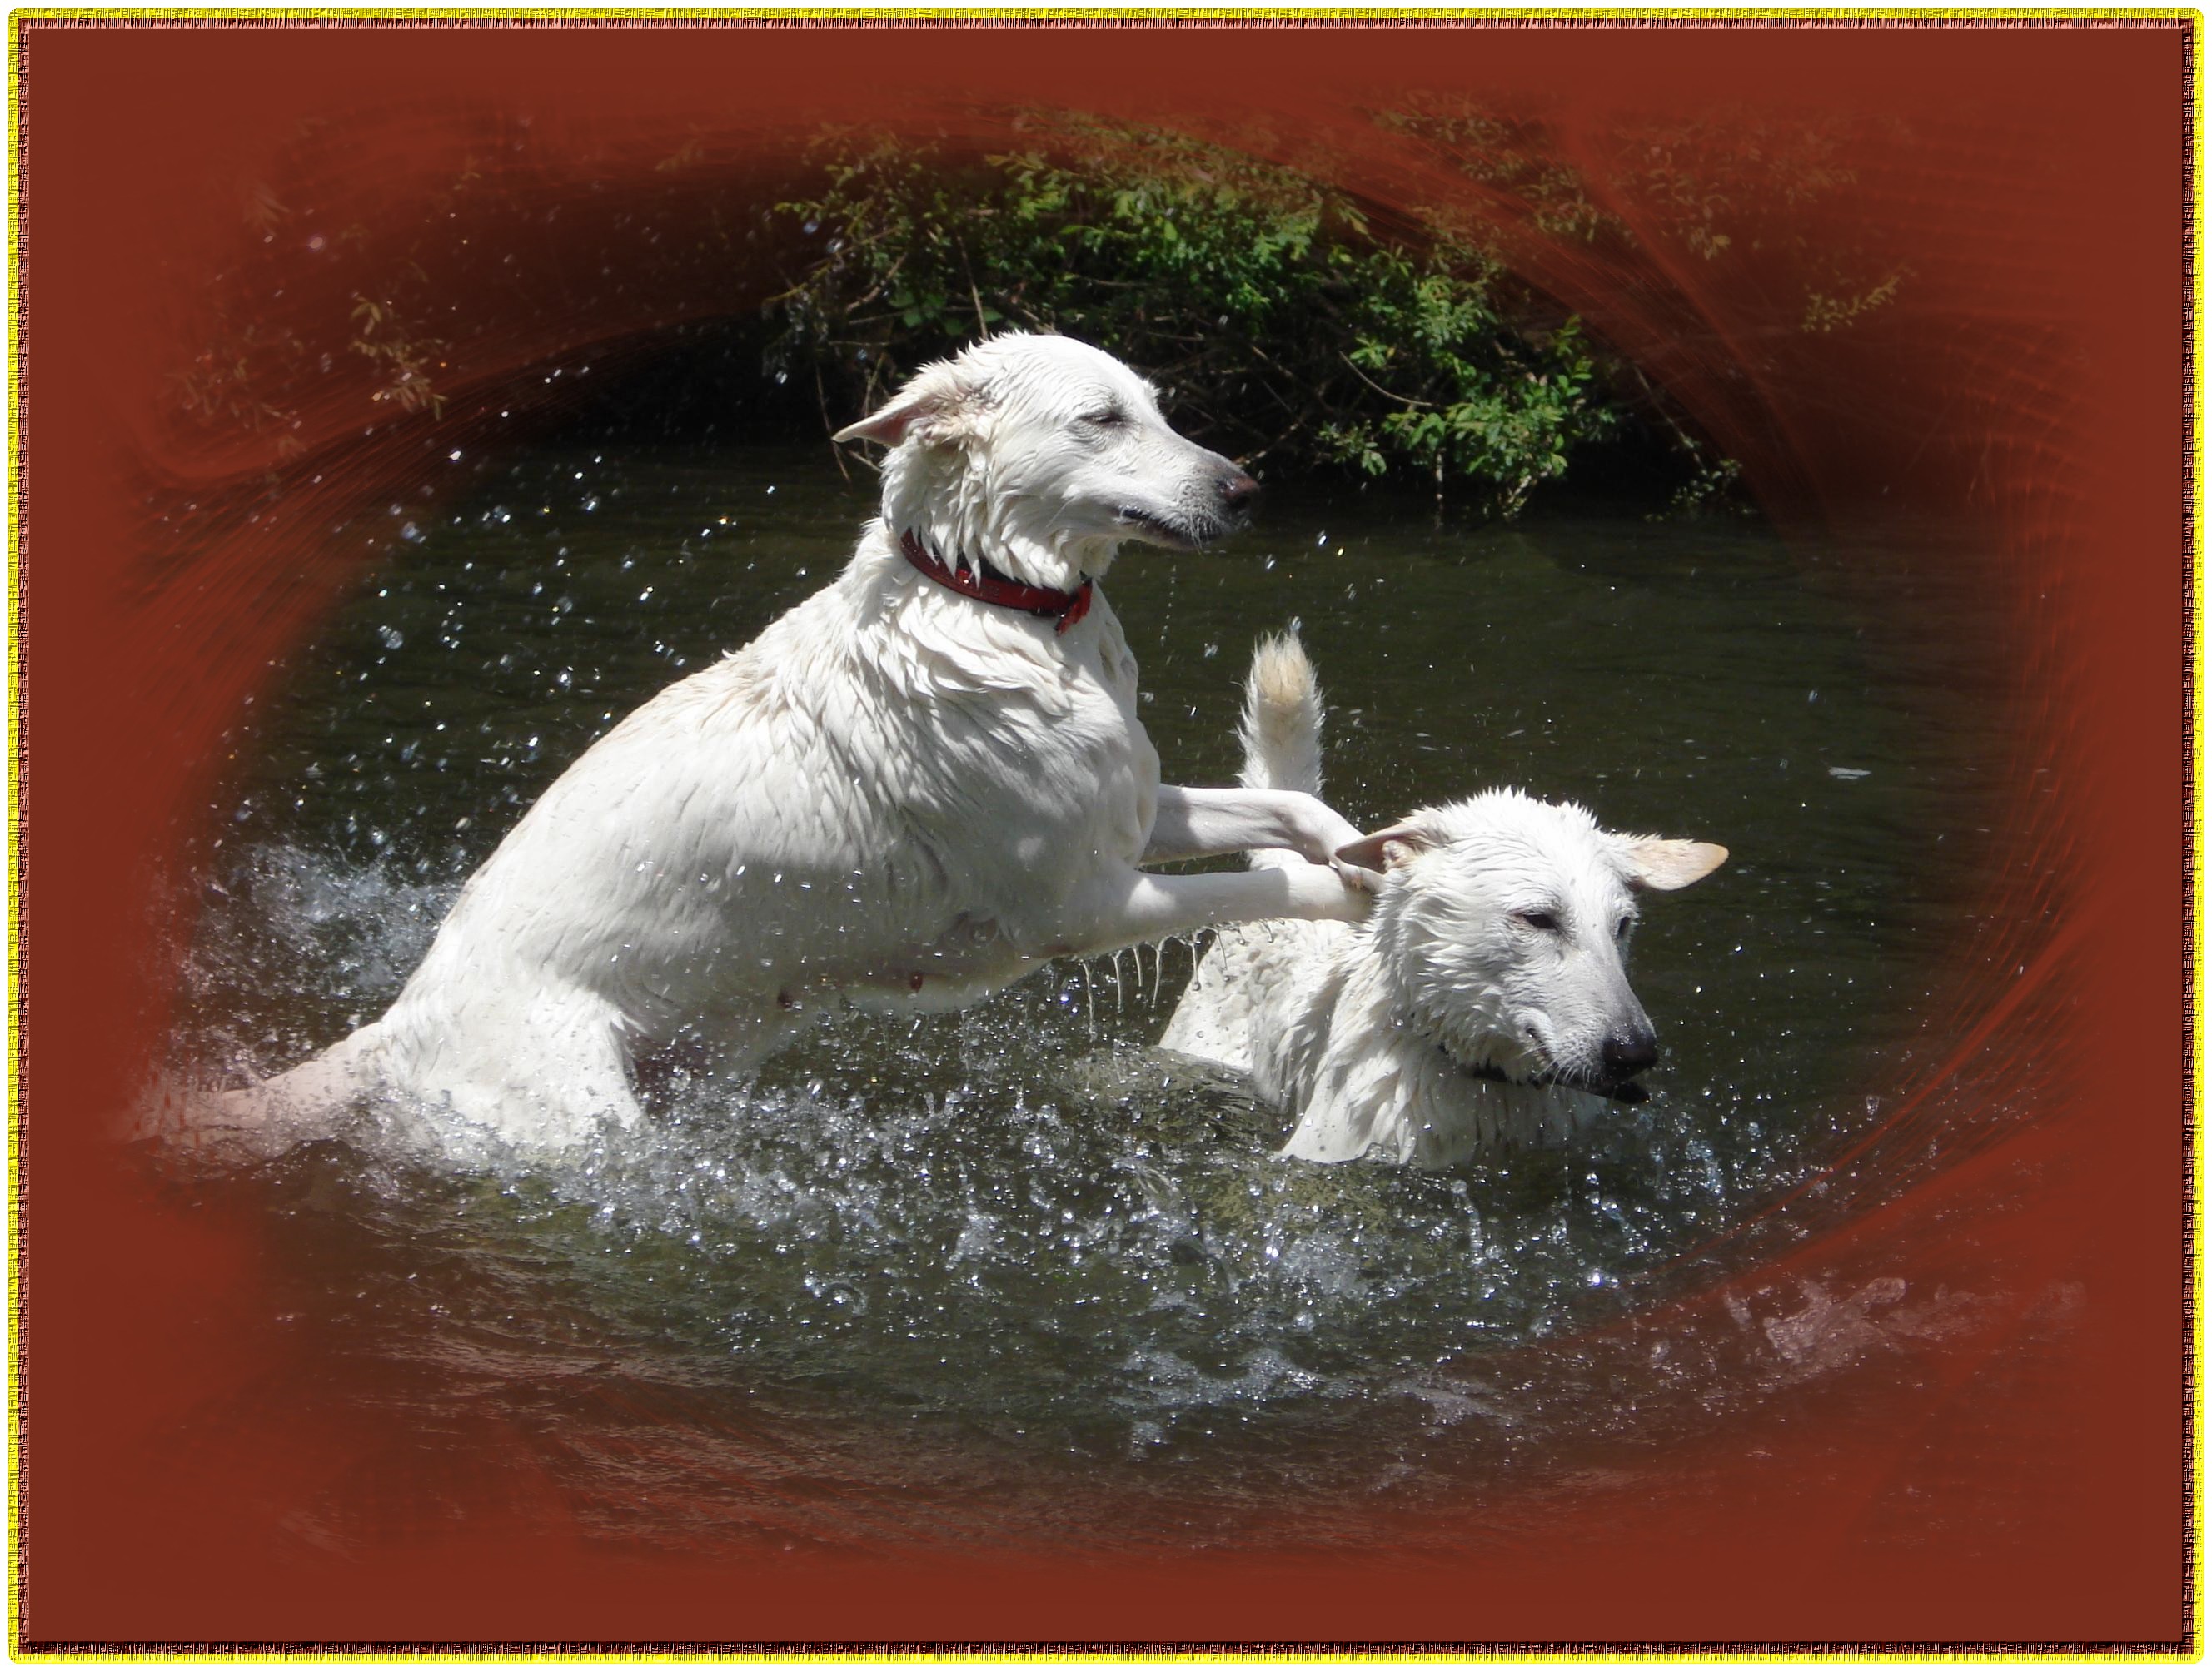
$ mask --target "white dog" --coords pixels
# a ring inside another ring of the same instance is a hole
[[[724,661],[663,691],[592,746],[551,786],[466,884],[424,961],[386,1015],[305,1065],[225,1099],[213,1122],[264,1152],[327,1128],[330,1114],[363,1096],[386,1094],[530,1148],[556,1149],[640,1116],[630,1069],[641,1049],[702,1038],[743,1065],[773,1051],[825,1003],[946,1009],[991,993],[1045,961],[1261,918],[1357,918],[1370,899],[1331,857],[1359,833],[1308,793],[1166,788],[1137,711],[1137,665],[1098,584],[1124,540],[1194,549],[1241,525],[1257,486],[1229,461],[1175,434],[1147,383],[1109,355],[1066,338],[1006,335],[923,370],[886,407],[840,434],[889,445],[880,506],[842,576]],[[1298,859],[1243,873],[1158,876],[1140,864],[1254,847],[1289,849]]]
[[[1499,1148],[1560,1142],[1583,1129],[1612,1100],[1640,1100],[1632,1079],[1657,1058],[1652,1028],[1628,981],[1624,962],[1639,890],[1681,888],[1711,872],[1727,856],[1717,845],[1607,833],[1585,810],[1499,790],[1414,814],[1399,826],[1340,850],[1340,859],[1385,872],[1371,917],[1360,926],[1302,922],[1225,930],[1207,953],[1163,1039],[1164,1047],[1248,1071],[1262,1096],[1297,1118],[1285,1155],[1336,1162],[1370,1154],[1425,1166],[1450,1166]],[[1263,642],[1249,677],[1243,731],[1248,786],[1319,791],[1322,709],[1311,668],[1296,638]],[[1303,869],[1294,854],[1263,851],[1250,856],[1255,869]]]

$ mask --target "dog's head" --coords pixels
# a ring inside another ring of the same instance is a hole
[[[1583,808],[1539,802],[1513,791],[1498,791],[1415,814],[1402,824],[1340,850],[1340,858],[1385,874],[1368,931],[1396,984],[1406,1022],[1434,1038],[1462,1067],[1518,1081],[1556,1083],[1617,1093],[1657,1059],[1653,1027],[1628,981],[1626,959],[1642,892],[1681,888],[1707,875],[1727,858],[1726,850],[1712,844],[1607,833]]]
[[[836,440],[873,439],[893,449],[884,467],[883,515],[894,535],[912,530],[941,552],[980,555],[1010,575],[1035,585],[1066,587],[1104,572],[1121,542],[1132,539],[1182,550],[1206,546],[1244,525],[1258,485],[1231,461],[1181,437],[1164,421],[1152,385],[1111,355],[1067,337],[1008,334],[980,342],[954,359],[927,366],[880,411],[837,433]]]

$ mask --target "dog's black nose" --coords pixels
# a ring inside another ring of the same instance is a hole
[[[1224,507],[1233,512],[1245,512],[1261,492],[1260,484],[1249,475],[1238,472],[1219,480],[1218,488]]]
[[[1627,1080],[1650,1068],[1656,1062],[1658,1054],[1655,1035],[1646,1028],[1607,1037],[1601,1050],[1602,1061],[1608,1074],[1617,1080]]]

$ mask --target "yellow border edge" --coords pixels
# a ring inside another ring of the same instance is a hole
[[[884,0],[879,4],[787,8],[641,5],[633,8],[526,6],[475,9],[441,5],[238,7],[24,7],[9,12],[17,36],[26,23],[101,26],[119,23],[178,23],[222,28],[263,23],[329,24],[433,21],[495,27],[519,22],[741,22],[766,24],[1165,21],[1391,23],[1597,22],[1626,25],[1795,22],[2125,24],[2186,21],[2194,39],[2202,29],[2202,12],[2194,7],[1768,7],[1765,6],[1536,7],[1275,5],[1136,6],[927,6]]]
[[[2205,1435],[2204,1221],[2206,983],[2205,766],[2206,663],[2204,458],[2204,23],[2201,11],[2191,16],[2190,80],[2185,94],[2188,136],[2187,315],[2185,482],[2188,512],[2186,678],[2189,706],[2185,771],[2187,791],[2190,936],[2186,956],[2189,1154],[2184,1231],[2189,1252],[2189,1321],[2186,1337],[2186,1601],[2189,1658],[2201,1661],[2204,1653]]]
[[[7,373],[9,468],[6,568],[7,647],[6,743],[8,765],[7,942],[5,993],[8,1061],[7,1111],[9,1242],[7,1253],[9,1384],[7,1487],[9,1495],[7,1606],[10,1651],[22,1644],[27,1543],[24,1536],[27,1363],[24,1274],[27,1248],[24,1106],[27,1051],[22,969],[27,929],[24,909],[26,755],[23,729],[27,692],[22,564],[27,454],[23,372],[25,310],[23,212],[27,129],[22,106],[21,46],[26,21],[20,13],[11,17],[7,49],[9,134],[7,202],[9,264],[9,351]]]

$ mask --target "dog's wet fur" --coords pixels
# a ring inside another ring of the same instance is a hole
[[[290,1072],[206,1102],[198,1136],[264,1154],[325,1132],[337,1112],[374,1099],[449,1146],[487,1134],[523,1150],[561,1151],[641,1117],[633,1070],[640,1054],[699,1044],[738,1069],[796,1038],[823,1005],[935,1010],[971,1003],[1049,960],[1270,917],[1358,918],[1369,904],[1358,874],[1333,857],[1359,833],[1309,793],[1260,788],[1200,790],[1165,785],[1138,713],[1137,664],[1103,591],[1055,618],[959,591],[941,574],[983,564],[1030,587],[1073,591],[1106,575],[1125,540],[1188,549],[1242,526],[1257,486],[1236,463],[1176,433],[1147,381],[1108,354],[1065,337],[1008,335],[929,367],[842,438],[886,445],[881,506],[842,575],[720,663],[664,690],[594,744],[544,793],[468,882],[422,962],[385,1016]],[[1291,849],[1296,857],[1247,873],[1163,876],[1143,864],[1257,846]],[[944,562],[934,576],[908,554],[919,548]]]

